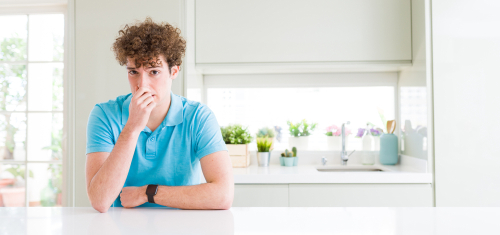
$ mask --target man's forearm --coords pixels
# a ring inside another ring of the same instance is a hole
[[[140,133],[134,132],[125,127],[121,133],[112,151],[99,170],[91,180],[89,190],[88,192],[89,198],[93,206],[105,211],[108,209],[119,194],[126,180],[136,147],[138,137]]]
[[[230,209],[233,200],[234,190],[234,186],[231,181],[227,183],[206,183],[198,185],[186,186],[159,186],[157,194],[154,198],[156,204],[183,209]]]

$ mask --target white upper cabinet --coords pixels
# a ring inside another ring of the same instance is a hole
[[[410,0],[313,0],[306,1],[276,0],[215,0],[205,1],[197,0],[195,4],[196,64],[217,63],[250,63],[325,62],[390,62],[411,61],[412,57],[411,44],[411,5]]]

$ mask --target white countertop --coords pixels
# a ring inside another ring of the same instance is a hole
[[[301,183],[432,183],[432,174],[419,169],[406,166],[396,165],[393,166],[377,164],[370,166],[348,164],[347,167],[377,167],[384,170],[380,172],[321,172],[315,169],[325,167],[320,165],[300,165],[293,167],[286,167],[275,164],[265,167],[260,167],[256,165],[252,165],[246,168],[233,168],[233,172],[235,184],[278,184]],[[337,165],[326,165],[326,167],[341,168],[345,166]]]
[[[402,234],[500,234],[500,207],[476,208],[466,207],[462,208],[440,207],[410,208],[398,207],[392,208],[382,207],[292,208],[233,208],[229,210],[211,211],[187,210],[172,210],[160,208],[136,208],[132,209],[112,208],[106,213],[100,213],[91,208],[59,208],[0,208],[0,234],[90,234],[95,235],[104,234],[108,235],[115,234],[205,234],[209,235],[242,234]]]

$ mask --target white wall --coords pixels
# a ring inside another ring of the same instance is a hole
[[[90,206],[86,193],[85,180],[85,171],[86,127],[89,114],[95,104],[114,99],[118,96],[130,93],[125,67],[120,67],[115,59],[111,47],[120,29],[127,23],[133,23],[137,20],[144,20],[146,16],[150,16],[154,21],[165,21],[182,29],[183,1],[179,0],[156,0],[144,1],[134,0],[125,2],[117,0],[75,0],[75,24],[76,64],[76,118],[75,130],[76,134],[75,143],[75,206]],[[183,76],[179,76],[173,81],[172,90],[175,94],[184,95]]]
[[[433,67],[434,97],[435,155],[436,206],[500,206],[500,146],[498,136],[500,132],[500,72],[499,68],[500,60],[500,33],[498,29],[500,24],[500,1],[480,0],[475,1],[461,0],[441,0],[432,2]]]

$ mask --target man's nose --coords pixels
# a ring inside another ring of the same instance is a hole
[[[139,77],[138,84],[136,84],[140,87],[149,87],[149,78],[148,78],[146,73],[142,73],[140,79]]]

